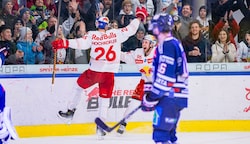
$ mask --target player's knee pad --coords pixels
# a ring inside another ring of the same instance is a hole
[[[154,129],[153,132],[153,139],[156,143],[163,144],[168,144],[168,142],[170,139],[170,132],[168,131],[158,129]]]

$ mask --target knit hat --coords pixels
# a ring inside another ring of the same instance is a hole
[[[24,13],[27,11],[31,12],[29,13],[32,14],[30,9],[26,7],[24,7],[24,8],[20,10],[20,17],[22,18]]]
[[[20,23],[24,26],[24,23],[22,19],[20,18],[16,18],[13,23],[13,26],[15,26],[15,24]]]
[[[6,7],[5,6],[8,2],[12,2],[12,0],[3,0],[2,3],[2,8]]]
[[[19,41],[26,41],[26,35],[28,31],[32,31],[31,32],[33,31],[28,27],[21,27],[20,30],[20,34]]]

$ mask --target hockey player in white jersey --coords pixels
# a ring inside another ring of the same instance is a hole
[[[83,90],[97,83],[98,83],[99,87],[99,96],[98,100],[99,110],[99,116],[104,122],[107,118],[107,114],[109,105],[110,98],[111,98],[114,85],[114,73],[117,73],[119,68],[120,62],[121,48],[121,44],[125,41],[131,36],[135,34],[138,28],[140,23],[140,19],[135,19],[131,21],[129,25],[123,28],[115,29],[108,29],[109,19],[106,17],[99,17],[97,25],[99,30],[95,31],[90,31],[85,35],[81,38],[65,40],[61,39],[55,40],[52,44],[54,49],[68,48],[69,47],[75,49],[81,49],[85,50],[91,48],[90,55],[90,61],[89,68],[81,74],[79,78],[77,79],[77,83],[73,92],[73,100],[68,107],[67,112],[59,111],[59,116],[67,118],[72,118],[73,116],[79,101],[80,101],[80,97]],[[100,137],[105,135],[104,131],[99,128],[97,128],[98,139],[104,139]]]
[[[0,82],[0,144],[7,144],[10,139],[17,139],[18,137],[14,127],[12,124],[11,117],[11,113],[10,108],[5,106],[5,90],[1,84]],[[9,47],[7,46],[2,46],[4,47],[0,48],[0,68],[1,68],[5,61],[5,58],[8,52]]]
[[[156,38],[152,35],[145,35],[142,42],[142,48],[138,48],[135,50],[128,52],[122,52],[121,55],[121,61],[125,62],[127,64],[136,64],[136,65],[142,76],[140,81],[136,87],[136,88],[131,98],[132,98],[127,109],[125,111],[124,115],[126,115],[129,113],[141,104],[141,101],[144,94],[143,87],[144,89],[144,83],[151,82],[152,82],[152,77],[151,72],[152,74],[152,68],[151,68],[153,60],[154,53],[157,42]],[[123,134],[127,125],[127,121],[126,121],[120,125],[117,131],[118,134]]]
[[[149,26],[149,30],[152,30],[153,34],[157,37],[158,43],[155,53],[152,70],[153,72],[152,83],[145,83],[144,90],[145,95],[144,95],[142,103],[142,111],[154,111],[155,112],[153,120],[153,139],[156,144],[177,144],[176,128],[179,120],[181,110],[187,107],[188,95],[188,78],[187,63],[185,53],[182,46],[178,40],[172,36],[173,20],[171,16],[167,14],[158,14],[153,17]]]

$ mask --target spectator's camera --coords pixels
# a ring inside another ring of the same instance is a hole
[[[174,23],[179,23],[180,21],[180,17],[178,15],[174,15],[173,18]]]

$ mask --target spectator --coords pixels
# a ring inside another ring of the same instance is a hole
[[[182,16],[180,17],[180,21],[181,25],[178,32],[180,35],[181,39],[184,39],[189,33],[189,25],[192,20],[193,22],[193,18],[191,17],[192,13],[192,8],[190,4],[185,4],[184,6],[183,4],[182,11]]]
[[[38,33],[39,33],[38,28],[36,24],[36,19],[32,16],[32,12],[28,8],[24,7],[24,8],[20,10],[20,16],[22,19],[24,23],[25,28],[26,27],[29,27],[32,31],[33,35],[33,39],[35,39]]]
[[[22,60],[23,54],[16,50],[17,48],[16,49],[16,44],[12,42],[11,32],[11,28],[5,25],[4,25],[0,27],[1,35],[0,47],[7,47],[9,48],[8,53],[6,56],[5,64],[7,65],[12,64],[23,64]]]
[[[13,7],[12,12],[14,15],[19,15],[19,12],[22,7],[23,9],[23,6],[19,7],[18,0],[12,0]]]
[[[3,0],[2,5],[3,8],[0,14],[0,19],[3,19],[4,20],[6,25],[12,27],[13,25],[14,20],[17,18],[13,13],[13,5],[12,0]]]
[[[34,0],[26,0],[26,7],[30,9],[33,4],[34,6]]]
[[[61,3],[61,10],[59,22],[61,23],[59,23],[61,26],[62,22],[63,22],[68,18],[69,14],[68,10],[68,6],[69,0],[62,0]],[[59,0],[56,4],[56,7],[58,11],[59,2]]]
[[[191,22],[189,28],[190,31],[188,36],[185,37],[182,41],[183,46],[186,54],[187,60],[187,62],[192,63],[207,62],[208,56],[208,51],[209,47],[208,42],[202,35],[201,30],[201,25],[198,20],[195,20]]]
[[[238,37],[238,41],[239,43],[244,40],[244,36],[245,32],[249,30],[250,28],[249,23],[250,25],[250,0],[246,0],[247,6],[244,4],[244,0],[237,0],[237,2],[239,6],[241,12],[244,16],[239,23],[240,31],[239,29]]]
[[[117,18],[116,18],[118,22],[118,27],[121,28],[127,26],[130,22],[131,21],[135,18],[135,15],[132,10],[132,4],[131,0],[124,0],[122,4],[122,8]]]
[[[151,17],[154,16],[154,12],[155,10],[153,2],[153,0],[131,0],[132,4],[132,9],[133,13],[135,13],[137,8],[142,8],[142,7],[146,8],[147,12]]]
[[[215,23],[215,25],[220,21],[221,17],[224,17],[225,13],[231,11],[229,10],[236,11],[238,8],[238,4],[233,2],[236,0],[217,0],[216,2],[211,4],[212,12],[212,20],[214,25]]]
[[[89,50],[72,49],[67,49],[67,52],[66,63],[73,64],[88,64],[90,58],[89,54]],[[84,22],[81,20],[79,20],[75,22],[72,28],[68,37],[66,38],[70,39],[79,38],[86,34],[86,26]]]
[[[56,32],[57,18],[55,16],[51,16],[47,21],[48,21],[48,27],[44,30],[40,32],[39,33],[36,38],[35,41],[37,45],[42,45],[43,47],[44,60],[44,64],[53,64],[54,56],[54,51],[52,49],[51,43],[56,37]]]
[[[15,54],[16,50],[17,50],[16,45],[16,44],[12,42],[12,38],[11,33],[12,35],[11,29],[12,28],[6,25],[2,25],[0,28],[0,47],[9,47],[10,49],[8,51],[8,55],[6,56],[7,60],[9,56],[13,54]]]
[[[54,39],[55,40],[56,35],[56,31],[57,19],[55,16],[51,16],[47,21],[48,23],[48,27],[44,30],[40,32],[39,33],[36,38],[35,41],[36,44],[38,45],[42,45],[43,47],[44,60],[44,64],[53,64],[54,54],[53,50],[52,49],[51,43]]]
[[[207,10],[206,6],[201,6],[199,9],[199,14],[196,19],[199,20],[199,21],[202,26],[201,30],[204,37],[208,40],[209,40],[209,24],[210,18],[208,16],[208,8]]]
[[[49,13],[49,16],[57,16],[58,14],[57,13],[57,9],[56,5],[53,0],[45,0],[44,3],[44,4],[46,7]]]
[[[79,20],[79,17],[76,17],[76,13],[79,12],[78,3],[77,4],[76,0],[71,0],[73,1],[69,1],[68,5],[67,9],[68,7],[68,11],[69,15],[68,15],[66,20],[64,21],[63,21],[62,25],[63,29],[63,33],[66,37],[70,32],[70,29],[71,31],[73,25],[78,18]]]
[[[222,29],[227,29],[228,32],[229,30],[229,34],[230,42],[232,43],[237,47],[236,43],[234,39],[235,37],[238,33],[240,28],[238,24],[234,18],[233,17],[233,11],[228,12],[230,13],[226,12],[224,18],[221,19],[215,26],[212,32],[213,38],[216,39],[218,38],[218,35],[221,29],[224,28]]]
[[[20,30],[20,37],[18,41],[17,42],[17,46],[18,50],[22,51],[24,54],[24,55],[23,59],[25,64],[35,64],[42,63],[44,58],[43,57],[43,52],[42,54],[43,47],[38,45],[34,42],[33,43],[32,33],[31,29],[27,27],[22,27]]]
[[[116,20],[111,20],[110,23],[110,29],[115,28],[113,29],[118,29],[118,21]]]
[[[86,14],[83,18],[84,18],[84,21],[86,25],[86,30],[89,31],[96,30],[96,21],[100,16],[101,18],[104,7],[102,3],[100,1],[97,5],[95,2],[95,0],[91,0],[90,3],[91,1],[91,5]],[[81,15],[83,15],[82,12]],[[99,7],[96,6],[98,5]]]
[[[43,0],[34,0],[35,4],[34,2],[34,6],[33,4],[30,9],[33,15],[36,20],[36,25],[38,26],[38,30],[40,31],[44,30],[47,26],[47,22],[46,21],[50,15],[50,12],[45,5]]]
[[[54,16],[50,16],[52,17],[49,17],[47,21],[48,25],[47,28],[38,33],[38,34],[35,40],[36,44],[39,45],[45,40],[47,36],[52,36],[50,35],[55,34],[56,27],[57,23],[57,18]]]
[[[141,48],[142,46],[142,41],[144,37],[146,34],[146,32],[144,28],[143,27],[139,27],[135,35],[131,37],[124,43],[123,42],[122,52],[128,52],[132,50],[135,50],[137,48]]]
[[[174,15],[173,18],[174,23],[174,27],[172,31],[174,37],[178,39],[180,41],[181,41],[181,37],[179,33],[178,32],[180,28],[181,25],[180,20],[180,16],[176,15]]]
[[[17,50],[16,53],[9,56],[7,60],[6,58],[5,64],[7,65],[11,65],[24,64],[23,58],[24,54],[23,51],[19,50]]]
[[[24,23],[21,18],[17,18],[17,20],[16,18],[13,24],[12,35],[12,40],[16,43],[20,36],[20,28],[24,26]]]
[[[213,63],[230,62],[235,62],[236,58],[236,49],[234,44],[232,43],[231,43],[228,29],[226,29],[222,28],[219,32],[218,38],[216,42],[212,46],[212,55],[211,62]]]
[[[240,62],[250,62],[250,30],[248,30],[245,34],[245,39],[239,43],[239,46],[237,50],[237,61]]]
[[[123,0],[119,0],[115,1],[111,0],[103,0],[102,3],[104,7],[103,11],[102,12],[102,16],[106,16],[107,17],[111,20],[116,19],[116,18],[119,14],[119,13],[122,8],[122,4]],[[112,3],[115,2],[114,4]]]
[[[65,63],[66,55],[66,48],[61,48],[63,49],[59,49],[53,52],[56,52],[56,63],[59,64],[64,64]],[[60,25],[58,29],[57,36],[56,38],[59,39],[65,39],[65,35],[64,37],[62,26]]]
[[[164,1],[160,1],[158,4],[158,8],[157,6],[158,9],[156,13],[168,13],[173,16],[175,15],[179,15],[177,6],[179,2],[179,0],[168,0]]]

